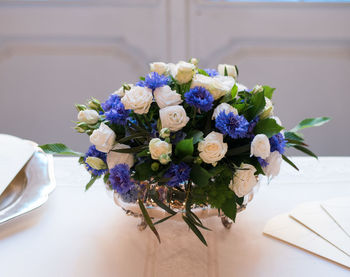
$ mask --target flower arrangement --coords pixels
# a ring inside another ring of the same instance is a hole
[[[237,82],[238,70],[235,65],[219,64],[217,69],[199,69],[197,59],[192,59],[188,62],[182,61],[176,64],[157,62],[150,64],[150,73],[143,77],[135,84],[125,84],[109,96],[105,103],[93,98],[85,105],[75,105],[79,113],[75,128],[78,132],[88,134],[91,145],[85,154],[76,152],[59,143],[42,145],[41,148],[48,153],[76,155],[91,175],[91,179],[86,186],[86,191],[97,179],[102,177],[108,188],[112,190],[126,203],[137,203],[147,224],[159,239],[155,225],[181,213],[183,220],[205,245],[206,242],[199,228],[207,229],[192,210],[197,207],[210,207],[234,221],[239,207],[243,205],[244,199],[257,186],[259,174],[271,178],[279,174],[282,159],[298,170],[298,168],[285,154],[286,148],[292,147],[314,157],[317,156],[307,148],[303,136],[299,131],[308,127],[319,126],[328,121],[327,117],[305,119],[290,131],[286,131],[279,118],[275,116],[272,98],[275,89],[268,86],[257,85],[252,90]],[[170,214],[155,223],[146,209],[150,202]]]

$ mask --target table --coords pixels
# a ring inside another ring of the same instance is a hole
[[[88,192],[84,192],[84,186],[90,178],[83,167],[78,164],[75,158],[54,157],[57,188],[50,196],[48,202],[38,209],[9,223],[0,226],[0,277],[28,276],[208,276],[349,276],[349,270],[343,267],[262,234],[265,223],[274,216],[289,211],[299,203],[350,195],[350,157],[322,157],[318,160],[304,157],[296,157],[292,159],[300,168],[299,173],[285,163],[282,168],[281,174],[268,185],[263,185],[253,201],[248,205],[247,209],[238,215],[236,222],[229,231],[224,229],[217,217],[207,219],[206,223],[213,231],[203,232],[207,239],[209,247],[203,246],[184,224],[169,221],[157,226],[163,242],[159,245],[149,229],[141,232],[136,227],[138,219],[126,216],[122,210],[113,203],[113,199],[101,182],[96,183]]]

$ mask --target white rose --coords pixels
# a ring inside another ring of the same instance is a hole
[[[154,62],[150,64],[150,70],[151,72],[155,72],[159,74],[160,75],[166,74],[168,71],[168,65],[166,63],[162,62]]]
[[[224,64],[219,64],[218,66],[218,70],[219,74],[224,76],[225,74],[225,68],[226,66],[227,75],[232,77],[236,79],[237,77],[237,71],[236,66],[232,65]]]
[[[255,167],[249,164],[242,163],[239,169],[236,170],[234,177],[229,186],[230,189],[233,190],[238,197],[242,197],[252,191],[252,190],[257,183],[257,178],[254,174],[256,171]]]
[[[212,95],[214,99],[214,100],[218,99],[226,94],[230,89],[226,86],[222,82],[218,80],[202,74],[195,74],[193,77],[191,84],[191,88],[198,87],[203,87],[209,91]]]
[[[90,142],[95,145],[97,150],[107,153],[111,150],[115,143],[116,136],[113,130],[103,123],[102,122],[100,126],[98,129],[94,130],[90,137]]]
[[[238,113],[237,109],[226,103],[220,103],[215,109],[212,116],[212,119],[216,119],[217,116],[223,111],[227,114],[231,112],[236,115],[238,115]]]
[[[126,84],[122,86],[112,94],[119,96],[119,97],[123,97],[125,95],[125,91],[129,90],[135,85],[131,84]]]
[[[278,175],[279,174],[282,161],[282,155],[277,151],[275,151],[269,154],[271,155],[265,160],[268,164],[266,167],[263,167],[263,170],[266,176],[270,177],[274,177]]]
[[[181,95],[172,90],[171,89],[169,86],[162,86],[164,87],[159,87],[154,90],[154,97],[159,107],[159,108],[163,108],[169,106],[177,105],[181,103],[182,103]]]
[[[223,143],[223,134],[216,132],[213,131],[207,135],[203,141],[199,142],[198,146],[199,154],[200,158],[206,163],[213,164],[211,165],[216,166],[217,162],[221,160],[225,155],[227,151],[228,148],[227,143]]]
[[[218,81],[224,86],[225,86],[225,90],[228,92],[230,92],[232,88],[235,84],[236,82],[234,78],[230,76],[226,76],[218,75],[213,78]]]
[[[199,60],[195,58],[191,58],[190,62],[196,66],[198,65],[199,61]]]
[[[189,118],[186,114],[186,112],[183,107],[179,105],[174,105],[176,106],[170,106],[163,108],[159,110],[160,117],[162,128],[168,128],[170,131],[175,132],[183,128],[188,123],[189,119]]]
[[[272,102],[269,98],[265,97],[265,102],[266,102],[265,106],[263,110],[260,114],[261,115],[259,115],[261,119],[264,119],[272,116],[274,111],[274,107]]]
[[[152,159],[159,160],[159,158],[163,155],[170,155],[172,152],[172,145],[169,143],[165,141],[163,141],[158,138],[154,138],[150,141],[149,146],[149,150],[151,154]]]
[[[185,61],[181,61],[175,66],[174,66],[170,64],[169,67],[171,71],[171,74],[176,80],[179,84],[183,84],[188,83],[192,79],[195,69],[195,65],[191,63],[183,62]]]
[[[84,122],[88,124],[94,124],[98,122],[99,118],[99,114],[94,110],[82,110],[84,111],[79,111],[78,116],[78,120],[82,122]]]
[[[255,136],[251,144],[251,148],[250,153],[251,151],[251,156],[259,157],[263,159],[266,159],[270,154],[270,145],[268,137],[264,134],[259,134]]]
[[[121,101],[124,105],[126,110],[127,109],[132,109],[135,113],[139,114],[143,114],[148,113],[148,111],[153,100],[152,90],[148,88],[135,86],[128,91],[126,91],[124,97],[122,97]]]
[[[109,169],[115,168],[114,167],[118,164],[127,164],[129,167],[130,169],[134,164],[134,158],[132,154],[128,153],[122,153],[111,151],[107,154],[107,164]],[[128,145],[117,143],[112,149],[112,150],[121,149],[127,149],[131,147]]]

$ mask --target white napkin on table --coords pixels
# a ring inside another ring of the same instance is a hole
[[[31,157],[36,150],[36,146],[31,142],[9,135],[4,134],[0,134],[0,194],[2,194],[7,187]]]

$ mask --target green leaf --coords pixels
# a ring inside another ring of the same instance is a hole
[[[103,169],[107,169],[107,165],[106,164],[102,159],[95,157],[89,157],[91,156],[87,157],[85,162],[89,165],[94,169],[99,170]]]
[[[250,146],[251,148],[250,144],[248,144],[238,147],[233,148],[228,151],[227,150],[226,156],[231,156],[240,155],[242,154],[250,151]]]
[[[203,135],[204,135],[202,131],[196,130],[191,130],[190,132],[189,130],[187,137],[192,138],[193,138],[193,144],[195,144],[203,140]]]
[[[210,179],[212,175],[206,170],[199,165],[198,164],[194,164],[196,165],[193,165],[190,174],[190,178],[196,185],[200,186],[204,186],[208,184]]]
[[[161,243],[160,237],[150,217],[141,199],[138,199],[139,206],[142,212],[143,216],[145,220],[145,221],[157,238],[160,244],[160,241]]]
[[[141,181],[148,180],[152,177],[154,173],[152,170],[150,161],[145,161],[145,162],[137,164],[135,167],[135,171],[136,171],[133,177],[137,180]]]
[[[294,145],[293,147],[298,150],[317,159],[318,159],[317,155],[315,154],[310,150],[305,147],[298,145]]]
[[[286,156],[284,155],[282,155],[283,160],[285,161],[294,168],[299,171],[298,167]]]
[[[257,134],[264,134],[269,138],[278,133],[285,128],[281,127],[283,126],[278,125],[275,119],[269,118],[265,118],[267,119],[260,120],[257,124],[254,129],[254,133]]]
[[[114,149],[110,151],[121,153],[135,153],[145,151],[143,150],[148,149],[148,145],[142,145],[141,146],[131,147],[133,148],[118,149]]]
[[[265,85],[264,87],[263,85],[264,90],[264,94],[267,98],[272,99],[273,94],[275,90],[275,88],[271,88],[271,87]]]
[[[85,187],[85,191],[87,191],[94,183],[98,178],[98,176],[92,175],[91,174],[91,178],[90,180]]]
[[[209,75],[205,70],[201,69],[198,68],[198,73],[202,75],[209,76]]]
[[[84,154],[79,152],[77,152],[69,148],[65,145],[61,143],[55,143],[53,144],[47,144],[38,146],[46,153],[49,154],[69,155],[81,157],[85,155]]]
[[[118,140],[117,143],[124,143],[134,139],[145,139],[149,138],[149,133],[145,132],[135,132],[135,133],[129,136],[124,137]]]
[[[172,215],[174,215],[177,213],[174,211],[168,206],[161,201],[159,199],[157,195],[157,192],[155,192],[155,193],[151,195],[152,200],[161,208],[167,212]]]
[[[302,142],[304,141],[303,135],[302,134],[288,131],[284,133],[285,138],[289,140],[296,140]]]
[[[179,142],[176,146],[175,151],[175,155],[179,157],[187,156],[191,156],[193,153],[194,149],[193,142],[193,138],[189,138],[191,139],[185,139]]]
[[[225,215],[234,221],[235,221],[236,216],[237,212],[237,207],[236,203],[233,198],[227,198],[225,202],[222,204],[221,208]]]
[[[235,83],[231,90],[231,96],[233,100],[237,95],[238,91],[238,87],[236,83]]]
[[[227,67],[225,65],[224,72],[224,76],[228,76]]]
[[[208,246],[206,241],[204,237],[197,227],[193,224],[191,220],[189,220],[189,218],[184,215],[182,215],[183,220],[185,221],[190,228],[201,241],[205,246]]]
[[[255,118],[264,108],[266,104],[265,99],[264,92],[262,91],[263,92],[258,92],[252,95],[250,102],[251,105],[247,111],[247,120],[249,121]]]
[[[142,151],[137,154],[136,157],[144,157],[149,155],[149,153],[148,149],[146,149]]]
[[[159,220],[154,223],[154,225],[160,224],[161,223],[169,219],[175,215],[176,214],[171,214],[173,215],[170,215]]]
[[[328,117],[319,117],[317,118],[308,118],[303,120],[296,126],[289,131],[294,132],[296,132],[306,128],[315,127],[320,126],[326,123],[332,119]]]

